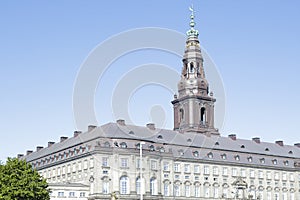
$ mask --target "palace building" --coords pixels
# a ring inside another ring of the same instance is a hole
[[[71,138],[61,137],[59,143],[49,142],[47,147],[37,147],[35,151],[27,151],[26,155],[18,155],[20,159],[25,159],[47,180],[52,191],[51,199],[103,200],[112,199],[188,199],[192,200],[205,199],[253,199],[276,200],[295,200],[300,199],[300,143],[293,145],[285,145],[282,140],[274,143],[264,142],[257,137],[250,140],[240,139],[234,134],[225,137],[220,135],[219,131],[214,126],[214,105],[216,100],[209,88],[209,83],[206,78],[198,35],[198,31],[195,28],[194,15],[192,11],[183,58],[183,65],[181,79],[178,84],[178,93],[172,102],[174,110],[174,130],[169,130],[156,128],[154,123],[149,123],[145,127],[126,124],[125,120],[120,120],[100,126],[89,126],[86,132],[75,131]]]

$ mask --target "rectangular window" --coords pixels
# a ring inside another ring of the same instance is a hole
[[[80,160],[78,163],[78,171],[81,171],[82,169],[82,164]]]
[[[61,168],[59,166],[57,169],[57,176],[60,176],[61,174]]]
[[[174,163],[174,171],[176,172],[180,172],[180,163]]]
[[[250,170],[250,178],[255,178],[255,171],[254,170]]]
[[[93,168],[94,166],[94,159],[92,158],[90,158],[90,166],[88,167]]]
[[[68,165],[67,168],[67,172],[68,174],[71,173],[71,165]]]
[[[232,168],[232,176],[237,176],[237,169],[236,168]]]
[[[80,192],[80,197],[85,197],[85,195],[86,197],[85,192]]]
[[[185,195],[186,197],[190,197],[190,185],[185,185]]]
[[[277,172],[275,172],[274,177],[275,180],[279,180],[279,173]]]
[[[200,197],[200,187],[201,186],[197,185],[195,187],[195,197]]]
[[[128,159],[126,158],[121,158],[121,167],[128,167]]]
[[[88,164],[87,160],[84,160],[83,167],[84,170],[87,170],[88,166]]]
[[[284,173],[282,175],[282,180],[285,181],[287,180],[287,175],[288,174]]]
[[[64,197],[64,192],[58,192],[58,197]]]
[[[204,173],[205,175],[209,175],[210,171],[209,173],[209,166],[204,166]]]
[[[56,175],[56,169],[53,169],[52,172],[52,176],[55,177]]]
[[[104,167],[108,167],[109,166],[108,163],[108,157],[103,157],[102,160],[102,166]]]
[[[75,197],[75,192],[69,192],[69,197]]]
[[[73,163],[72,168],[72,172],[75,173],[76,171],[76,163]]]
[[[103,191],[102,189],[103,194],[109,194],[109,182],[105,181],[103,183]]]
[[[241,169],[241,177],[246,177],[246,170],[245,169]]]
[[[190,164],[185,164],[184,167],[184,172],[186,173],[190,173]]]
[[[227,167],[223,167],[223,176],[228,176],[228,168]]]
[[[62,168],[62,174],[64,175],[66,173],[66,169],[64,165]]]
[[[269,181],[271,178],[271,172],[268,171],[266,174],[266,177]]]
[[[291,173],[289,179],[290,177],[290,181],[295,181],[294,176],[295,175]]]
[[[219,171],[218,167],[214,166],[216,167],[213,167],[213,175],[219,175]]]
[[[194,173],[200,173],[200,166],[199,165],[195,165],[194,168]]]
[[[263,179],[264,178],[263,171],[259,171],[258,173],[258,177],[259,179]]]
[[[163,170],[165,171],[169,171],[169,162],[164,162],[163,165]]]
[[[164,183],[164,196],[169,196],[169,183]]]
[[[219,191],[218,187],[214,187],[213,192],[214,190],[214,198],[219,198]]]
[[[153,160],[151,160],[151,166],[150,166],[152,170],[156,170],[157,168],[157,161]]]

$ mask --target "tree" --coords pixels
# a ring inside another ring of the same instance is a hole
[[[45,179],[41,177],[37,171],[33,169],[31,165],[24,160],[20,160],[16,158],[8,158],[6,164],[0,164],[0,200],[50,200],[48,185]]]

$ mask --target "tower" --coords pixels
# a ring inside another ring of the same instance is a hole
[[[214,104],[217,100],[213,97],[213,93],[209,91],[209,85],[206,79],[203,64],[203,60],[198,35],[199,35],[198,30],[193,29],[195,25],[194,18],[194,11],[192,6],[190,9],[191,13],[190,18],[190,28],[187,32],[187,36],[186,45],[182,61],[183,65],[181,79],[178,84],[178,96],[174,94],[174,100],[172,101],[174,112],[174,130],[185,131],[190,132],[188,131],[198,132],[207,135],[216,134],[214,135],[219,135],[218,131],[214,127]]]

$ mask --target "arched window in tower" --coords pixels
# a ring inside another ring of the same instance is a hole
[[[182,122],[184,118],[184,110],[181,108],[180,107],[179,114],[179,122]]]
[[[189,72],[192,73],[194,73],[194,65],[192,61],[190,64],[190,68]]]
[[[205,107],[201,107],[200,114],[200,121],[202,125],[205,125],[206,119]]]

